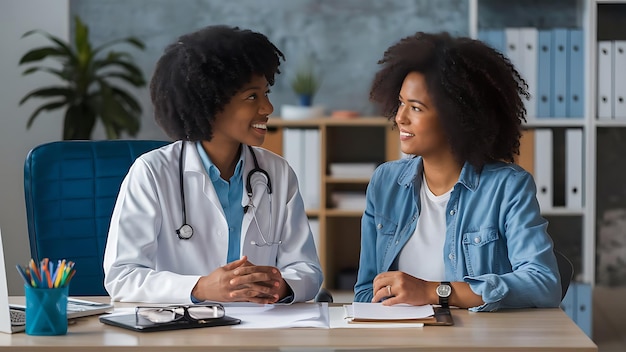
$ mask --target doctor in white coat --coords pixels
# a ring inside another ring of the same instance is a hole
[[[323,277],[295,174],[283,158],[260,147],[267,131],[266,123],[273,110],[268,95],[283,54],[262,34],[234,27],[211,26],[183,36],[167,48],[157,65],[150,87],[157,122],[175,142],[140,156],[131,167],[121,186],[111,221],[104,258],[105,286],[113,300],[154,303],[196,303],[204,300],[221,301],[246,301],[259,303],[296,302],[313,299],[321,285]]]

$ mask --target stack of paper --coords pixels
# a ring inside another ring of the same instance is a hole
[[[371,303],[355,302],[350,305],[345,305],[347,319],[353,323],[370,322],[407,323],[428,323],[436,321],[434,310],[431,305],[416,306],[404,304],[400,304],[389,306],[385,306],[380,303]]]

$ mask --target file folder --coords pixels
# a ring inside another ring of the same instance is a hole
[[[505,53],[506,47],[506,41],[505,36],[503,30],[495,29],[482,29],[478,31],[478,39],[501,53]]]
[[[567,53],[569,57],[569,74],[568,72],[569,80],[567,95],[567,117],[580,118],[584,116],[584,68],[584,37],[582,29],[573,29],[569,31],[569,43]]]
[[[525,27],[523,28],[519,28],[519,41],[520,39],[519,51],[520,60],[519,67],[519,71],[528,86],[529,99],[524,101],[524,103],[527,113],[527,117],[534,120],[537,116],[537,91],[538,73],[537,68],[538,52],[537,48],[538,44],[538,29],[531,27]]]
[[[614,78],[613,89],[613,110],[615,119],[626,120],[626,41],[621,40],[614,42],[613,53],[614,74],[612,75]]]
[[[563,28],[553,29],[552,44],[553,51],[552,70],[553,90],[552,94],[553,102],[553,106],[552,117],[567,117],[567,112],[566,97],[567,93],[569,64],[567,52],[568,44],[568,30]]]
[[[536,101],[537,105],[537,118],[546,118],[552,116],[552,78],[552,70],[551,66],[552,54],[552,30],[540,30],[538,33],[537,68],[537,97]]]
[[[597,76],[597,115],[598,119],[608,120],[613,118],[613,113],[612,109],[613,105],[613,53],[612,55],[613,42],[609,41],[598,41]]]
[[[566,172],[565,176],[566,192],[565,197],[566,203],[566,207],[570,209],[582,209],[583,203],[583,133],[582,129],[572,128],[566,129]]]
[[[505,33],[506,47],[504,54],[508,57],[511,62],[518,71],[520,70],[522,57],[520,47],[522,44],[521,36],[521,32],[519,28],[505,28],[504,33]]]
[[[537,190],[537,198],[542,212],[553,208],[553,184],[552,180],[553,170],[553,138],[551,129],[535,129],[535,150],[540,152],[535,153],[535,175],[534,173]]]
[[[303,182],[305,175],[304,142],[305,144],[304,135],[304,129],[292,128],[285,128],[283,132],[283,156],[294,171],[297,177],[301,193],[304,193],[303,186]]]
[[[320,207],[321,179],[321,142],[319,129],[303,129],[304,137],[302,148],[304,147],[302,163],[304,167],[303,177],[300,181],[305,207],[307,210],[317,209]]]

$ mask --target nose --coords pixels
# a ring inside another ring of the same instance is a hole
[[[406,121],[405,105],[399,105],[395,117],[395,123],[399,125],[405,123]]]
[[[259,107],[259,114],[264,115],[270,115],[274,110],[274,108],[268,96],[266,95],[265,95]]]

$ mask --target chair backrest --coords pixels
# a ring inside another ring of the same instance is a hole
[[[49,258],[55,262],[59,259],[67,259],[76,262],[76,273],[71,282],[69,293],[74,296],[87,295],[107,295],[104,285],[103,257],[110,220],[117,195],[122,181],[130,166],[139,155],[170,143],[165,141],[133,140],[105,140],[103,141],[60,141],[43,144],[32,149],[27,156],[24,167],[24,188],[31,256],[37,262],[43,258]]]
[[[557,261],[557,263],[561,279],[562,293],[561,301],[565,296],[569,286],[574,274],[574,270],[572,262],[562,253],[556,250],[554,251]]]

